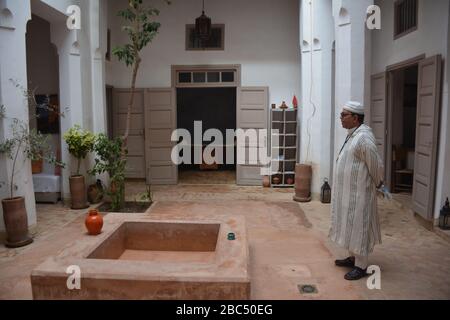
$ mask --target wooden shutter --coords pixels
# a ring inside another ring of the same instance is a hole
[[[370,101],[371,105],[371,127],[376,140],[378,151],[383,163],[385,163],[386,155],[386,87],[386,73],[385,72],[376,74],[371,77],[371,97]]]
[[[125,173],[125,178],[145,178],[145,156],[144,147],[145,143],[144,138],[144,91],[139,89],[135,91],[134,102],[131,113],[131,118],[128,142],[128,152]],[[130,89],[113,89],[113,135],[117,136],[125,134],[128,105],[131,91]]]
[[[436,158],[438,143],[438,124],[440,108],[441,63],[441,55],[436,55],[419,62],[418,81],[417,113],[416,136],[414,171],[413,194],[413,201],[414,211],[427,220],[433,220],[433,209],[435,185]]]
[[[171,142],[171,134],[176,128],[176,105],[175,90],[171,88],[163,88],[159,89],[146,89],[145,94],[145,144],[147,175],[147,182],[151,184],[160,185],[177,184],[178,178],[177,166],[171,161],[171,152],[175,142]]]
[[[237,94],[237,128],[244,129],[267,129],[268,99],[268,87],[239,87]],[[237,185],[261,185],[262,183],[261,169],[262,165],[258,162],[258,164],[252,164],[248,163],[244,164],[237,164]],[[242,151],[247,154],[250,150],[254,151],[257,150],[257,146],[245,145]]]

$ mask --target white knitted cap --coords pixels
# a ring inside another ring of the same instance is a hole
[[[354,101],[349,101],[344,104],[343,109],[355,114],[364,115],[364,107],[361,103]]]

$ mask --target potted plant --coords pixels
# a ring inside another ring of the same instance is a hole
[[[97,135],[94,146],[94,150],[96,154],[94,167],[88,172],[93,175],[96,175],[104,173],[108,173],[110,180],[110,186],[106,193],[111,199],[111,209],[116,210],[123,208],[125,200],[124,191],[125,170],[126,162],[121,155],[123,141],[122,137],[117,137],[111,141],[105,134],[101,133]]]
[[[23,153],[23,161],[27,159],[34,161],[44,160],[59,166],[64,166],[63,163],[56,161],[56,157],[52,154],[50,145],[48,143],[49,136],[41,134],[35,130],[30,130],[27,122],[16,118],[8,118],[6,115],[6,107],[0,106],[0,121],[10,120],[11,136],[1,141],[0,142],[0,152],[7,160],[12,162],[8,192],[8,198],[2,199],[3,216],[7,235],[5,246],[14,248],[21,247],[34,242],[28,233],[28,220],[24,196],[18,196],[19,192],[16,182],[16,174],[21,170],[23,170],[19,155]],[[34,96],[25,90],[23,94],[28,94],[28,98],[34,97],[30,101],[30,107],[36,107]]]
[[[77,159],[77,167],[76,174],[70,176],[69,180],[71,196],[71,209],[83,209],[88,207],[88,204],[86,200],[85,176],[80,174],[80,170],[81,162],[93,148],[95,140],[95,135],[89,131],[81,129],[80,125],[76,125],[65,133],[63,137],[68,146],[68,152]]]

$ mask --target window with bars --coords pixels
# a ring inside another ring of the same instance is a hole
[[[400,0],[395,2],[394,6],[394,40],[409,33],[417,29],[418,11],[418,0]]]
[[[194,70],[186,70],[184,71],[177,71],[177,86],[194,86],[198,85],[203,86],[208,84],[212,86],[237,86],[236,70]]]
[[[195,33],[195,25],[186,25],[186,50],[224,50],[224,32],[225,28],[224,24],[213,24],[211,27],[211,36],[207,40],[203,40],[199,39]]]

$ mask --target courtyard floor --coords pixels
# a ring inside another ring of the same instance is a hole
[[[381,290],[368,290],[365,279],[351,282],[344,280],[344,275],[348,270],[334,266],[334,259],[344,257],[345,251],[335,247],[327,238],[329,223],[329,205],[314,201],[307,203],[292,202],[293,189],[277,189],[257,187],[242,187],[231,184],[198,184],[185,182],[175,186],[156,186],[152,187],[154,203],[148,213],[154,219],[180,219],[193,220],[197,217],[213,217],[217,215],[241,215],[246,218],[250,257],[251,299],[450,299],[450,242],[421,226],[401,201],[379,201],[379,209],[382,226],[383,244],[376,247],[369,263],[381,266]],[[0,299],[32,299],[30,274],[33,269],[47,258],[55,254],[85,233],[84,221],[86,210],[71,210],[61,204],[52,205],[38,204],[38,223],[31,231],[35,241],[27,247],[15,249],[0,248]],[[145,183],[136,181],[127,183],[127,200],[134,200],[138,194],[145,191]],[[318,293],[301,294],[297,287],[303,283],[317,286]]]

